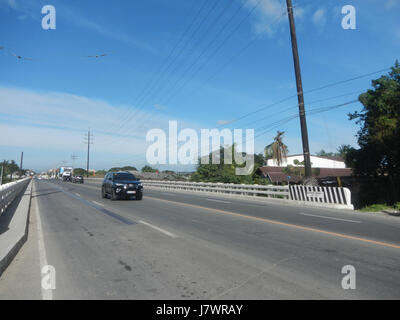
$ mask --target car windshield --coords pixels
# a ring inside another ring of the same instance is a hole
[[[127,173],[117,173],[115,174],[114,175],[114,180],[137,180],[135,176],[133,174]]]

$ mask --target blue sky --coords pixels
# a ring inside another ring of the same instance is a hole
[[[133,165],[140,167],[145,164],[146,132],[153,128],[166,128],[169,120],[178,120],[179,128],[215,128],[221,123],[238,118],[247,113],[296,94],[290,38],[287,17],[283,16],[284,0],[213,0],[79,1],[0,0],[0,45],[32,61],[18,60],[5,49],[0,51],[0,159],[17,159],[24,150],[24,167],[40,170],[72,163],[71,154],[78,155],[75,166],[86,167],[84,136],[90,126],[94,136],[91,157],[92,168],[99,169],[122,165]],[[400,0],[294,0],[304,91],[392,66],[400,53]],[[320,150],[333,151],[341,144],[356,145],[357,126],[348,120],[347,113],[361,109],[360,103],[307,117],[312,154]],[[370,87],[370,83],[378,74],[304,95],[307,109],[325,107],[357,99],[358,94]],[[256,136],[263,132],[259,129],[296,112],[296,97],[285,102],[228,125],[228,128],[254,128]],[[291,153],[302,153],[299,121],[296,119],[260,136],[255,143],[257,153],[270,143],[277,129],[286,132],[285,139]],[[341,7],[349,3],[356,8],[357,30],[344,30],[341,26]],[[56,8],[56,30],[43,30],[41,26],[41,8],[49,3]],[[97,59],[85,56],[103,53],[108,55]],[[164,73],[159,73],[160,66],[169,66]],[[336,96],[342,96],[335,99],[313,102]]]

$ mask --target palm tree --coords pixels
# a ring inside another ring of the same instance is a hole
[[[283,138],[284,132],[277,131],[277,134],[275,138],[274,137],[274,142],[269,145],[265,147],[264,152],[266,159],[273,158],[279,167],[281,165],[285,160],[286,162],[288,151],[288,147],[282,142]]]

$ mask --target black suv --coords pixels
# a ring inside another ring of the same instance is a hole
[[[139,179],[138,179],[132,174],[128,172],[108,172],[104,178],[102,185],[102,189],[101,193],[103,198],[105,198],[109,195],[113,201],[122,198],[129,198],[134,196],[137,200],[141,200],[143,196],[143,187]]]

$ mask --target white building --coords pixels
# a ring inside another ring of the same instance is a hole
[[[339,169],[346,168],[345,162],[342,158],[335,156],[319,156],[311,155],[310,158],[312,167],[317,168],[328,168]],[[286,160],[281,163],[279,167],[286,167],[288,165],[296,166],[295,161],[297,159],[300,163],[304,161],[304,157],[303,154],[299,154],[295,155],[288,155]],[[276,161],[272,159],[268,159],[266,165],[271,166],[278,167],[278,165]]]

